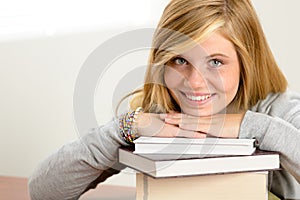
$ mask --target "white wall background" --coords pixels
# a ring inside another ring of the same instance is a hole
[[[92,51],[104,41],[117,34],[134,28],[149,27],[155,27],[161,13],[168,0],[122,0],[100,1],[94,0],[82,1],[60,0],[29,0],[25,1],[19,0],[4,1],[0,0],[0,120],[0,175],[19,176],[28,177],[39,162],[66,142],[77,138],[77,134],[73,114],[73,94],[76,78],[82,65]],[[300,92],[298,77],[300,73],[300,65],[297,59],[299,53],[300,39],[299,11],[300,0],[252,0],[257,10],[273,52],[278,62],[290,83],[290,88]],[[99,124],[103,124],[111,118],[111,101],[110,86],[115,81],[110,72],[99,84],[98,92],[95,96],[96,103],[95,108]],[[145,64],[147,60],[147,51],[139,51],[119,60],[113,65],[118,66],[134,65],[139,66]],[[134,176],[126,171],[110,179],[106,183],[124,185],[134,185]]]

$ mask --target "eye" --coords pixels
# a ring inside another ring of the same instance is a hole
[[[221,60],[217,59],[212,59],[210,60],[209,61],[209,65],[214,68],[218,68],[219,67],[224,64],[223,63]]]
[[[174,57],[176,58],[172,59],[172,62],[176,65],[186,65],[187,63],[187,62],[184,58],[180,57]]]

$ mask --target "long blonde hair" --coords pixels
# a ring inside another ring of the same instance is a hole
[[[141,90],[135,91],[131,104],[132,109],[142,106],[146,112],[152,112],[157,113],[164,112],[168,112],[172,110],[180,111],[180,108],[170,94],[164,83],[164,66],[168,61],[174,57],[174,52],[180,52],[187,48],[190,43],[189,38],[197,42],[199,42],[215,32],[221,32],[227,39],[233,43],[237,52],[240,64],[240,81],[238,91],[234,99],[231,104],[238,110],[246,110],[257,103],[260,99],[264,99],[270,93],[284,92],[287,87],[287,82],[283,74],[280,70],[275,60],[267,42],[255,11],[249,0],[172,0],[165,9],[159,22],[153,38],[144,85]]]

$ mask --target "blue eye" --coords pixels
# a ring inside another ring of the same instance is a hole
[[[214,68],[221,67],[219,66],[223,65],[223,62],[220,60],[216,59],[212,59],[209,61],[209,65]]]
[[[187,64],[187,62],[184,58],[178,57],[173,59],[173,63],[177,65],[183,65]]]

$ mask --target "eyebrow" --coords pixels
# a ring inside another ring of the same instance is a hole
[[[228,58],[230,57],[226,55],[221,53],[214,53],[216,54],[212,54],[206,57],[206,59],[218,56],[220,56]]]

